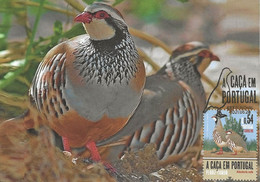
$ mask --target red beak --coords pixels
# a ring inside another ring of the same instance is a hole
[[[87,12],[84,12],[78,15],[74,18],[74,21],[79,22],[86,23],[90,23],[92,20],[92,15],[91,14]]]
[[[220,61],[219,57],[213,54],[211,54],[210,59],[213,61]]]
[[[210,58],[211,61],[220,61],[219,57],[213,54],[211,51],[207,50],[203,50],[197,55],[204,58]]]

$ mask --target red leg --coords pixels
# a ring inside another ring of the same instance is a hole
[[[67,137],[62,137],[62,139],[64,151],[71,152],[71,147],[70,149],[69,141]]]
[[[231,155],[237,155],[237,151],[236,150],[234,154]]]
[[[89,142],[86,144],[86,148],[88,148],[91,154],[91,159],[96,162],[101,161],[101,157],[96,146],[95,142]]]
[[[86,145],[86,149],[87,147],[90,151],[91,155],[91,159],[95,162],[102,162],[103,164],[106,168],[108,170],[113,173],[117,172],[116,171],[114,167],[109,163],[101,160],[101,157],[96,146],[95,142],[88,142]]]
[[[222,146],[219,151],[219,152],[216,153],[218,154],[223,154],[223,151]]]

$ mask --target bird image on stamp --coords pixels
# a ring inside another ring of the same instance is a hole
[[[209,109],[204,115],[204,123],[203,130],[204,128],[203,145],[203,180],[224,180],[228,179],[237,180],[247,180],[257,181],[257,159],[258,153],[257,146],[258,142],[257,131],[257,110],[231,110]]]

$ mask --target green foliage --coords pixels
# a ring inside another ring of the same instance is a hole
[[[214,141],[215,140],[209,139],[204,139],[203,145],[203,149],[208,151],[213,149],[214,148],[218,149],[218,147]]]
[[[18,80],[14,80],[9,86],[4,89],[6,92],[14,92],[14,90],[16,94],[20,95],[24,95],[25,92],[28,92],[28,87],[24,84],[22,83]],[[18,90],[16,89],[19,88]]]
[[[61,35],[63,30],[62,23],[59,21],[55,21],[54,26],[54,35],[59,36]]]
[[[42,58],[44,57],[51,48],[58,44],[60,40],[63,36],[63,30],[62,23],[59,21],[55,21],[53,29],[54,34],[52,36],[44,38],[40,37],[40,39],[39,40],[34,42],[33,45],[33,47],[35,47],[38,49],[35,49],[34,56],[38,56]]]
[[[182,22],[189,14],[189,9],[185,7],[179,7],[169,6],[165,6],[164,9],[165,10],[161,12],[161,17],[164,19],[169,20],[173,20]]]
[[[138,16],[138,17],[142,19],[146,22],[150,23],[154,23],[158,22],[161,18],[170,19],[177,19],[177,20],[181,19],[187,15],[185,14],[188,14],[185,9],[178,7],[168,6],[168,4],[166,0],[131,0],[131,8],[134,14]],[[183,2],[188,2],[188,0],[176,0],[185,3]]]
[[[18,11],[8,11],[10,12],[2,11],[0,12],[3,16],[5,21],[3,21],[0,27],[1,32],[0,39],[0,46],[2,51],[7,48],[6,38],[13,19],[9,18],[13,16],[17,19],[19,19],[19,23],[24,26],[28,33],[28,39],[26,39],[22,42],[13,50],[8,50],[8,52],[14,52],[12,53],[20,52],[15,49],[22,49],[23,44],[28,46],[26,48],[21,59],[26,60],[21,64],[14,66],[13,63],[14,61],[18,62],[15,59],[3,64],[0,64],[0,88],[11,93],[17,93],[22,94],[23,93],[27,95],[28,85],[24,85],[18,84],[16,80],[19,75],[26,78],[29,82],[31,81],[36,69],[39,62],[46,54],[51,48],[59,43],[62,38],[70,38],[83,33],[84,31],[81,24],[78,24],[69,31],[63,32],[63,26],[60,21],[56,21],[53,26],[53,35],[48,37],[40,37],[39,40],[34,40],[35,35],[37,31],[37,25],[40,19],[42,12],[44,3],[45,4],[44,0],[41,0],[42,3],[35,7],[38,11],[34,25],[32,29],[26,24],[28,18],[26,14],[30,14],[29,8],[21,8],[21,5],[14,4],[12,8]],[[14,0],[9,1],[3,1],[3,7],[11,8],[9,3],[13,3]],[[7,57],[11,57],[7,53]],[[18,17],[23,13],[23,16]],[[17,55],[13,57],[18,57]],[[16,13],[19,12],[19,14]]]
[[[0,50],[3,50],[7,48],[7,44],[6,40],[8,33],[9,30],[11,26],[12,15],[8,13],[7,13],[3,15],[2,18],[2,23],[0,25]]]
[[[38,9],[38,14],[37,14],[33,28],[29,38],[29,44],[26,50],[25,55],[25,59],[24,64],[23,64],[16,70],[12,72],[9,72],[3,76],[3,77],[0,81],[0,88],[2,88],[2,89],[11,84],[17,77],[18,76],[26,70],[26,68],[28,68],[29,61],[29,57],[32,51],[34,38],[37,30],[37,28],[41,14],[41,10],[43,9],[44,0],[41,0],[41,3]]]
[[[241,124],[241,118],[237,123],[236,119],[231,116],[229,118],[227,117],[225,118],[226,124],[224,125],[224,129],[227,130],[231,129],[237,133],[242,137],[244,141],[247,141],[247,137],[244,135],[244,131]]]
[[[246,142],[248,151],[257,151],[257,140],[251,140]]]
[[[12,18],[12,11],[7,11],[10,6],[11,6],[10,2],[8,2],[4,3],[3,0],[0,0],[1,5],[0,10],[1,21],[0,26],[0,50],[3,50],[7,48],[7,41],[6,41],[9,29],[11,28]]]
[[[83,34],[85,31],[82,25],[81,24],[77,24],[74,26],[69,30],[63,33],[62,38],[68,38],[68,39],[73,37],[79,35]]]
[[[106,2],[106,0],[83,0],[85,3],[89,5],[94,3],[95,2]],[[113,6],[115,6],[119,4],[125,0],[115,0],[115,3],[114,1]]]
[[[29,14],[36,16],[38,12],[38,7],[37,6],[33,7],[35,6],[29,6],[24,8],[28,9],[27,10]],[[51,1],[47,0],[45,0],[44,4],[46,5],[46,4],[50,5],[54,5]],[[39,3],[42,1],[40,0],[30,0],[33,2]],[[48,11],[44,9],[43,8],[42,13],[46,13]]]
[[[94,3],[95,2],[104,2],[106,0],[83,0],[85,3],[89,5]]]
[[[162,6],[165,1],[166,0],[141,0],[143,1],[137,0],[132,0],[132,9],[135,14],[139,17],[143,19],[147,22],[154,22],[158,21],[161,15],[161,11],[163,6]]]
[[[188,0],[176,0],[183,3],[190,1]]]
[[[115,0],[114,4],[112,5],[115,6],[119,4],[125,0]]]

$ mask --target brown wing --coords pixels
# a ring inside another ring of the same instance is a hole
[[[230,140],[234,142],[236,146],[240,146],[247,150],[247,146],[245,141],[243,139],[239,134],[233,132],[230,136],[229,135]]]
[[[64,113],[69,110],[69,108],[66,103],[65,99],[63,97],[63,90],[66,84],[65,77],[65,70],[64,65],[66,61],[66,52],[63,48],[63,43],[54,48],[46,55],[44,59],[39,66],[35,74],[29,93],[32,102],[43,115],[49,120],[54,117],[57,118]]]
[[[187,147],[192,145],[195,141],[197,137],[201,126],[202,116],[199,111],[199,108],[193,96],[190,91],[183,87],[182,90],[172,90],[171,93],[175,93],[174,97],[171,104],[167,104],[168,108],[163,110],[162,106],[166,103],[160,102],[155,105],[146,106],[151,110],[148,112],[155,112],[153,111],[158,110],[162,113],[157,115],[161,118],[151,118],[151,120],[154,119],[152,123],[144,125],[143,127],[133,134],[128,142],[128,146],[131,148],[136,148],[143,147],[145,143],[155,143],[157,147],[157,154],[160,160],[164,160],[171,155],[178,154],[185,151]],[[168,92],[165,96],[166,97],[170,96]],[[180,95],[177,94],[179,91]],[[141,118],[138,119],[142,120]]]

